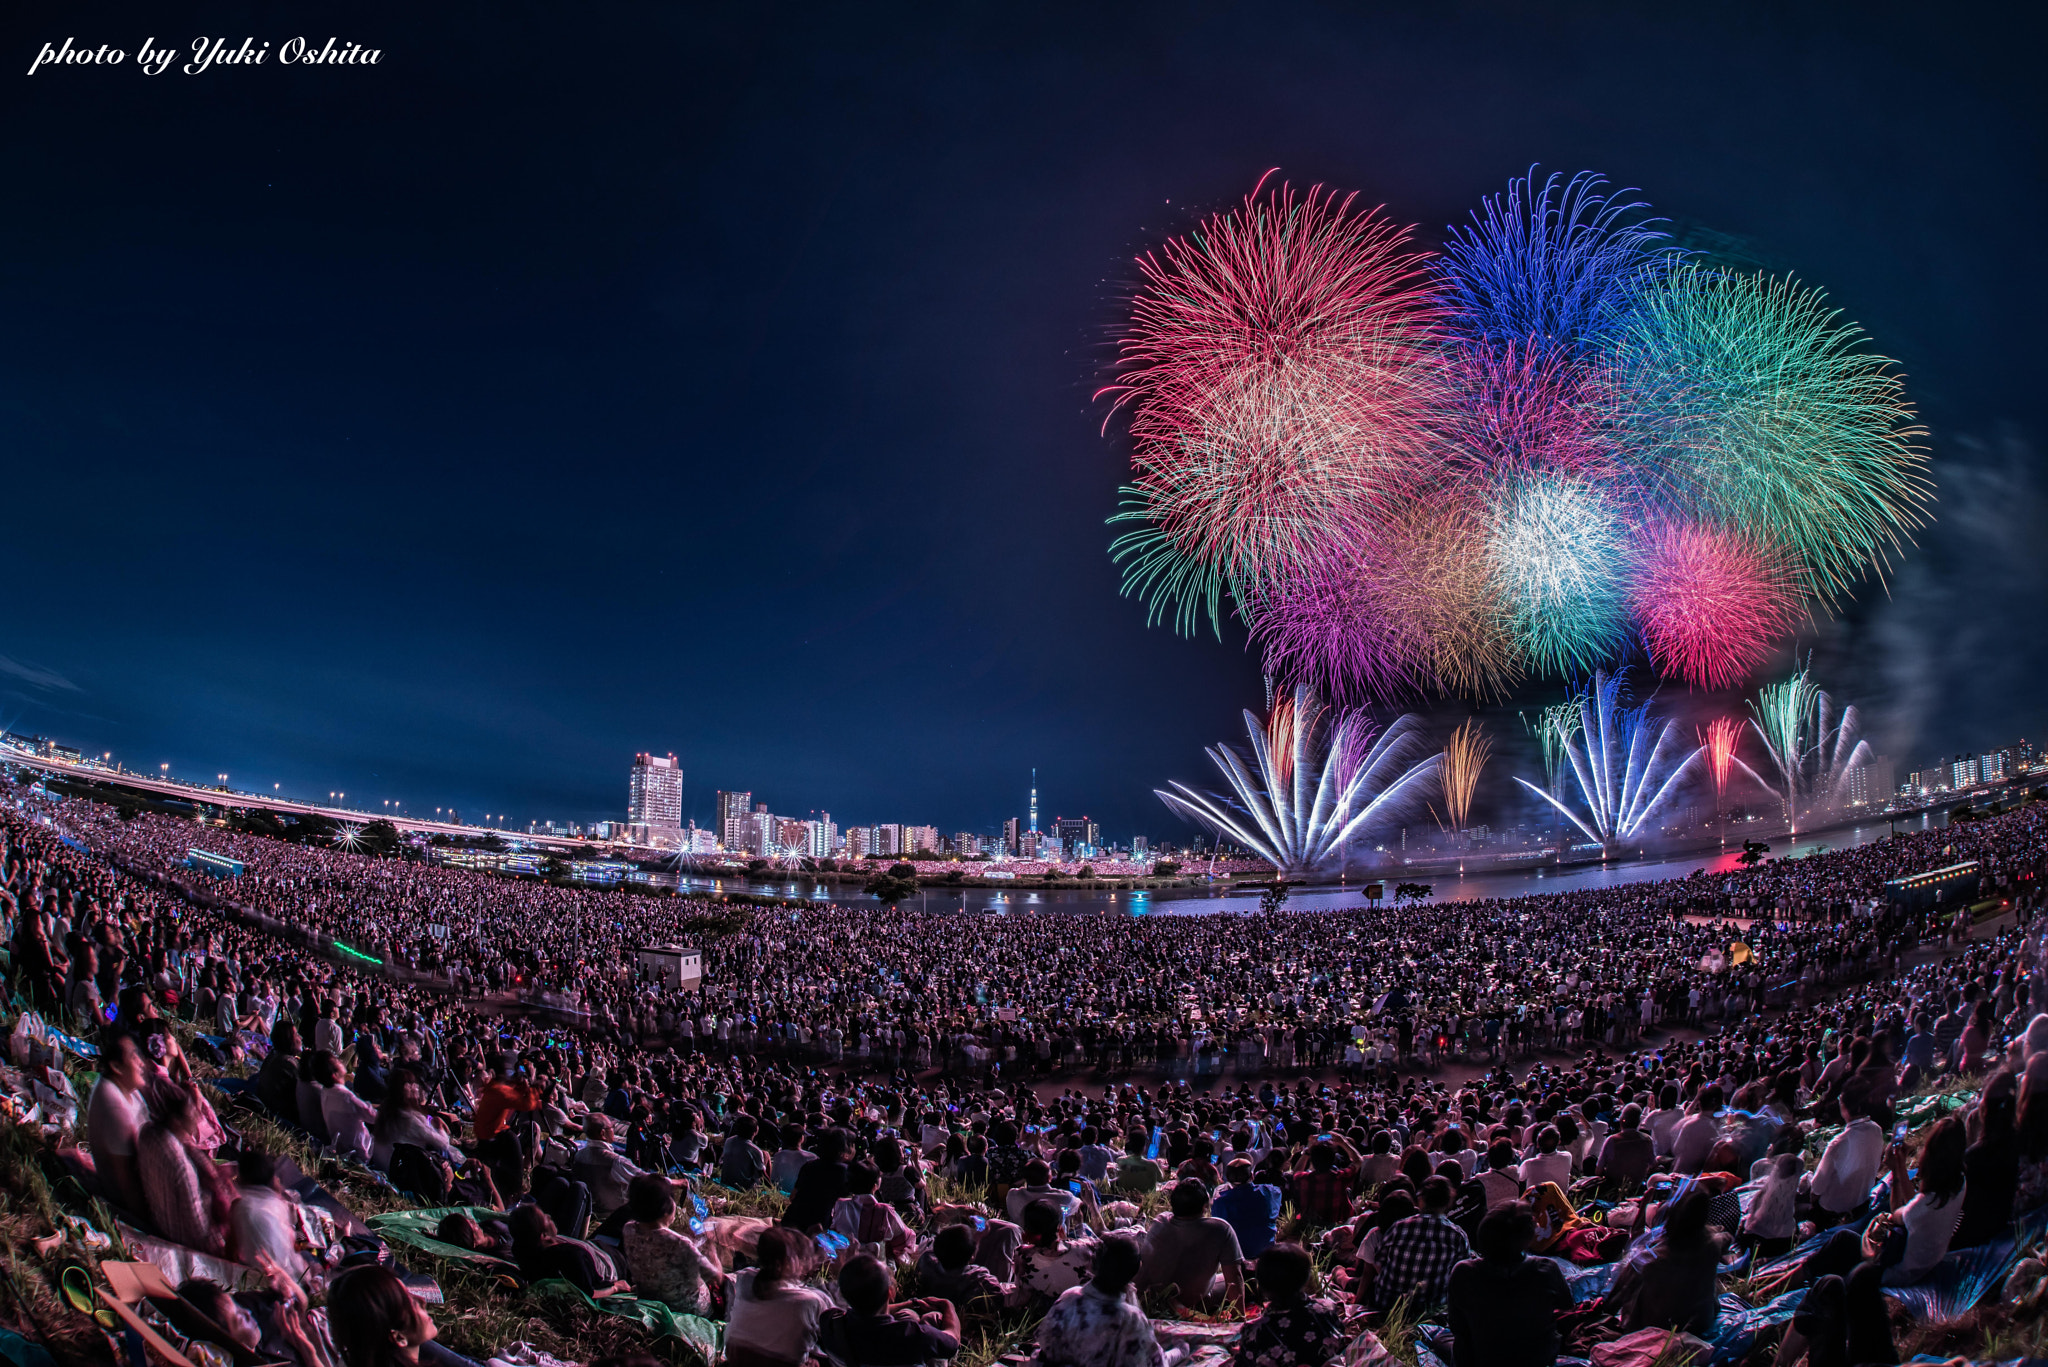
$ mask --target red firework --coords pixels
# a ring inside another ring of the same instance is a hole
[[[1143,281],[1120,349],[1117,381],[1101,392],[1131,411],[1135,476],[1149,515],[1183,556],[1242,585],[1284,571],[1374,513],[1383,491],[1408,487],[1413,466],[1434,461],[1431,427],[1440,410],[1440,366],[1434,349],[1438,297],[1405,227],[1318,186],[1301,195],[1286,185],[1268,191],[1263,180],[1242,205],[1138,260]]]
[[[1630,593],[1630,608],[1652,659],[1662,673],[1683,678],[1688,684],[1713,688],[1736,686],[1769,654],[1773,641],[1793,629],[1804,615],[1805,583],[1788,557],[1736,531],[1697,524],[1661,524],[1648,530],[1637,558]]]
[[[1728,716],[1715,719],[1699,732],[1701,747],[1706,756],[1718,803],[1725,794],[1728,780],[1736,760],[1736,749],[1744,724]]]

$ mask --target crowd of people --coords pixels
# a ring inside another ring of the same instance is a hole
[[[2028,1109],[2034,1078],[2048,1091],[2048,990],[2036,926],[2047,843],[2038,809],[1737,873],[1558,895],[1316,913],[1111,918],[766,908],[702,945],[705,981],[688,993],[641,973],[632,946],[689,939],[727,908],[371,857],[25,793],[0,818],[0,913],[9,923],[14,991],[49,1022],[98,1042],[100,1082],[80,1108],[45,1050],[7,1071],[16,1117],[85,1127],[89,1179],[140,1228],[271,1279],[250,1333],[309,1367],[361,1367],[360,1322],[433,1358],[451,1356],[383,1263],[326,1266],[277,1155],[232,1142],[234,1107],[250,1108],[430,1204],[498,1213],[444,1221],[440,1239],[595,1295],[632,1292],[683,1314],[723,1316],[725,1356],[745,1367],[911,1363],[957,1352],[963,1316],[1040,1311],[1044,1367],[1163,1367],[1153,1311],[1265,1307],[1236,1349],[1245,1367],[1318,1367],[1396,1302],[1443,1311],[1459,1364],[1554,1361],[1568,1296],[1552,1259],[1623,1262],[1604,1325],[1712,1330],[1722,1249],[1734,1242],[1777,1257],[1809,1231],[1853,1224],[1900,1155],[1885,1136],[1898,1094],[1947,1075],[1990,1078],[1953,1130],[1925,1134],[1915,1180],[1900,1170],[1870,1231],[1836,1239],[1783,1275],[1813,1285],[1809,1361],[1825,1363],[1871,1279],[1894,1286],[2048,1200],[2048,1098]],[[1980,862],[1984,896],[2014,905],[2022,925],[1915,967],[1907,956],[1958,931],[1949,908],[1904,912],[1882,898],[1887,879],[1965,860]],[[776,1224],[716,1219],[696,1197],[767,1187],[788,1199]],[[202,883],[181,864],[194,844],[243,861],[241,876]],[[537,988],[573,1008],[522,1011]]]

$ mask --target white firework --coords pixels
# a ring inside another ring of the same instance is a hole
[[[1516,781],[1561,813],[1590,839],[1609,849],[1636,838],[1679,786],[1701,749],[1687,746],[1676,723],[1650,717],[1648,704],[1626,707],[1624,676],[1596,672],[1592,685],[1575,700],[1576,726],[1558,726],[1553,718],[1545,716],[1565,766],[1576,783],[1585,808],[1584,818],[1543,788],[1518,777]]]
[[[1223,743],[1205,751],[1232,788],[1233,797],[1200,792],[1176,781],[1156,794],[1174,811],[1259,855],[1285,876],[1308,875],[1334,861],[1347,846],[1407,808],[1438,773],[1438,754],[1411,763],[1412,756],[1427,750],[1418,719],[1406,714],[1376,737],[1370,717],[1362,711],[1336,709],[1323,704],[1306,687],[1298,687],[1273,708],[1264,725],[1250,710],[1244,713],[1251,749],[1249,757]]]

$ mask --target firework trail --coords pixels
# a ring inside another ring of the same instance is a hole
[[[1465,830],[1479,777],[1489,758],[1492,744],[1475,719],[1469,719],[1452,734],[1440,757],[1440,786],[1452,832]]]
[[[1807,735],[1815,707],[1815,690],[1806,672],[1801,671],[1784,682],[1763,687],[1751,704],[1753,728],[1778,776],[1776,784],[1765,784],[1780,793],[1789,827],[1796,824],[1802,777],[1807,761]]]
[[[1724,797],[1729,777],[1738,761],[1736,752],[1743,724],[1729,716],[1716,719],[1699,732],[1700,750],[1705,758],[1716,796],[1717,808]]]
[[[1560,792],[1559,783],[1566,761],[1566,748],[1571,739],[1580,733],[1582,722],[1579,709],[1575,703],[1568,702],[1545,706],[1533,724],[1524,717],[1524,723],[1538,738],[1545,765],[1547,791],[1553,799]]]
[[[1839,708],[1831,696],[1813,684],[1807,671],[1802,670],[1784,682],[1761,688],[1752,706],[1754,728],[1778,777],[1766,785],[1779,793],[1794,827],[1800,815],[1834,810],[1845,802],[1850,774],[1871,762],[1871,749],[1861,737],[1858,711],[1853,705]]]
[[[1871,762],[1872,753],[1867,742],[1861,738],[1858,709],[1852,704],[1837,710],[1833,698],[1823,690],[1816,693],[1817,730],[1810,792],[1819,803],[1829,809],[1838,808],[1848,799],[1847,786],[1850,774]]]
[[[1578,734],[1563,742],[1564,757],[1578,786],[1585,810],[1584,817],[1524,778],[1515,780],[1561,813],[1591,839],[1610,850],[1639,836],[1680,783],[1700,751],[1684,749],[1676,723],[1651,717],[1647,703],[1628,707],[1624,675],[1599,672],[1574,705],[1579,717]]]
[[[1202,793],[1177,782],[1155,793],[1175,812],[1257,853],[1285,876],[1308,874],[1331,863],[1347,845],[1394,819],[1419,798],[1438,771],[1439,756],[1415,759],[1422,746],[1419,720],[1405,715],[1376,737],[1365,713],[1328,707],[1305,688],[1295,688],[1263,724],[1253,713],[1245,712],[1250,757],[1224,744],[1206,751],[1231,788],[1233,797]]]

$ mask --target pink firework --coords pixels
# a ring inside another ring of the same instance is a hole
[[[1212,218],[1138,262],[1143,281],[1120,347],[1117,379],[1102,392],[1131,413],[1136,494],[1177,555],[1243,586],[1285,573],[1377,512],[1384,491],[1410,486],[1413,470],[1437,462],[1430,436],[1440,405],[1441,367],[1435,351],[1436,295],[1405,227],[1316,186],[1304,194],[1262,182],[1238,210]]]
[[[1794,628],[1805,614],[1805,585],[1789,557],[1737,531],[1699,524],[1665,523],[1648,529],[1637,556],[1630,588],[1630,609],[1656,668],[1696,686],[1718,688],[1738,685],[1768,654],[1774,641]]]

